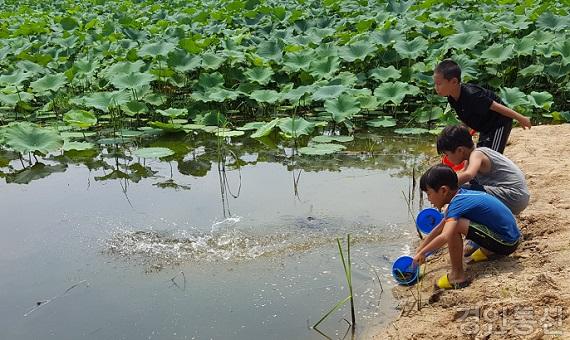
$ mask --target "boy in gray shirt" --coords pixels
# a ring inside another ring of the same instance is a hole
[[[465,168],[457,173],[459,185],[477,190],[484,191],[496,197],[506,205],[515,216],[528,206],[530,196],[524,175],[520,169],[510,160],[498,152],[486,147],[475,147],[468,129],[461,125],[446,126],[437,139],[437,153],[444,153],[452,163],[459,164],[465,160],[468,161]]]

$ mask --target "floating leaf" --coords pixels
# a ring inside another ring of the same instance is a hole
[[[93,143],[85,142],[80,142],[65,140],[64,142],[63,149],[64,151],[68,151],[72,150],[81,151],[87,150],[95,148],[95,146]]]
[[[312,142],[321,143],[330,143],[334,141],[341,142],[341,143],[353,141],[354,140],[354,136],[340,136],[342,135],[337,136],[333,136],[319,135],[321,136],[316,136],[311,139]]]
[[[168,148],[160,147],[149,147],[147,148],[141,148],[134,151],[133,154],[134,156],[142,158],[161,158],[170,156],[176,153],[172,150]]]
[[[310,146],[297,149],[300,154],[309,155],[324,155],[333,154],[340,151],[344,150],[346,147],[342,145],[338,144],[324,143],[317,143],[317,144]]]
[[[397,125],[396,121],[393,117],[387,116],[383,116],[376,119],[370,120],[366,122],[366,124],[372,127],[393,127]]]
[[[188,114],[188,110],[184,108],[169,108],[165,110],[157,110],[157,112],[163,116],[173,119],[177,117],[181,117],[189,115]]]
[[[398,128],[400,129],[395,129],[394,132],[400,134],[419,134],[428,133],[429,131],[428,129],[422,128]]]
[[[219,131],[214,134],[218,137],[232,137],[241,136],[245,134],[245,132],[243,131],[239,131],[232,130],[228,131]]]

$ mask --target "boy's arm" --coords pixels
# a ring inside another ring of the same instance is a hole
[[[515,111],[495,101],[493,101],[490,107],[490,109],[501,114],[502,115],[517,120],[521,126],[525,129],[527,128],[530,129],[532,125],[530,118],[527,117],[522,115]]]
[[[457,172],[458,180],[458,185],[460,186],[470,181],[476,176],[480,169],[483,161],[483,157],[485,157],[481,152],[473,151],[471,154],[467,163],[467,167],[461,171]]]
[[[413,259],[415,263],[419,264],[424,263],[426,254],[430,252],[438,249],[445,245],[449,236],[445,233],[443,233],[444,226],[448,226],[448,230],[453,230],[453,224],[459,223],[454,219],[452,219],[441,223],[437,228],[441,228],[438,235],[432,239],[429,243],[427,243],[417,252]]]
[[[417,252],[419,252],[437,236],[442,233],[444,222],[445,224],[445,217],[426,237],[426,238],[422,240],[420,245],[417,250]]]

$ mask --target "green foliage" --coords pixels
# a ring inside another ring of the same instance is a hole
[[[63,145],[63,140],[56,131],[47,128],[43,128],[35,124],[24,122],[13,123],[3,128],[3,136],[4,142],[9,148],[22,154],[33,153],[39,152],[37,153],[45,154],[60,149]]]

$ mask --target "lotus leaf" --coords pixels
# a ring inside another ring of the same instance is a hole
[[[48,74],[39,79],[35,81],[30,83],[30,87],[32,88],[34,92],[41,93],[49,91],[53,91],[54,92],[58,90],[67,84],[67,79],[64,74]]]
[[[81,151],[87,150],[95,148],[95,145],[91,143],[87,142],[78,142],[66,140],[64,142],[63,149],[64,151],[68,151],[72,150]]]
[[[217,112],[208,112],[204,114],[197,115],[194,120],[195,123],[198,124],[209,126],[222,126],[226,124],[227,120],[224,114]]]
[[[310,50],[305,50],[293,53],[289,53],[285,54],[283,65],[289,70],[294,72],[298,72],[302,70],[308,70],[312,61],[313,61],[314,53]]]
[[[333,154],[340,151],[344,150],[346,147],[342,145],[338,144],[326,143],[317,143],[317,144],[310,146],[297,149],[299,153],[305,155],[324,155]]]
[[[529,104],[527,97],[522,91],[515,87],[515,88],[500,88],[501,97],[507,106],[512,107],[512,108],[527,105]]]
[[[371,78],[383,82],[390,80],[390,79],[397,80],[401,77],[401,72],[398,70],[393,66],[388,66],[390,67],[380,67],[372,69],[369,74]]]
[[[213,53],[205,53],[201,56],[202,58],[202,67],[205,69],[217,70],[222,64],[225,60],[225,59]]]
[[[177,117],[187,116],[188,114],[188,110],[183,108],[168,108],[170,109],[162,110],[157,110],[157,112],[163,116],[173,119]]]
[[[28,103],[34,99],[34,95],[26,92],[22,92],[20,93],[6,94],[0,93],[0,102],[8,106],[12,106],[13,107],[17,105],[20,102]]]
[[[161,42],[144,44],[138,53],[139,56],[144,57],[149,56],[154,58],[159,56],[166,57],[169,53],[174,51],[176,47],[176,44],[168,42]]]
[[[63,118],[64,122],[69,125],[72,126],[84,129],[91,127],[97,123],[97,118],[92,112],[83,110],[72,109],[66,113]]]
[[[168,59],[168,65],[178,72],[187,72],[192,71],[197,69],[201,66],[202,60],[201,56],[196,55],[192,55],[183,50],[177,50],[169,54]]]
[[[271,68],[263,67],[258,67],[250,69],[243,73],[249,78],[247,79],[253,82],[256,82],[262,85],[266,85],[271,79],[271,77],[274,73]]]
[[[424,54],[428,48],[428,43],[423,37],[419,37],[419,36],[410,41],[401,40],[397,42],[394,46],[394,48],[398,53],[402,57],[414,60]]]
[[[347,94],[343,94],[334,99],[329,99],[325,101],[324,106],[327,112],[329,112],[336,123],[340,123],[348,119],[349,119],[360,111],[359,103],[356,97]]]
[[[374,45],[368,42],[358,42],[353,44],[341,47],[339,50],[339,56],[344,60],[349,62],[353,62],[356,60],[364,60],[368,56],[374,53],[376,49]]]
[[[312,133],[314,129],[315,125],[314,123],[308,121],[303,118],[295,117],[288,117],[286,118],[282,118],[279,122],[278,126],[280,130],[287,134],[291,136],[296,137],[303,135],[308,135]]]
[[[376,119],[370,120],[365,123],[368,125],[374,127],[393,127],[397,125],[396,120],[392,117],[387,116],[383,116]]]
[[[154,128],[160,129],[166,132],[171,133],[175,133],[180,132],[184,130],[183,126],[181,124],[167,123],[156,121],[154,121],[149,123],[150,126]]]
[[[199,78],[198,81],[198,86],[205,91],[211,88],[219,87],[223,86],[224,82],[224,78],[222,74],[218,72],[215,72],[210,74],[206,73],[202,73]]]
[[[129,93],[122,91],[115,91],[113,92],[100,92],[92,93],[86,96],[82,97],[78,99],[79,102],[86,106],[95,108],[105,112],[109,112],[109,107],[117,107],[128,102],[130,98]]]
[[[258,128],[256,132],[255,132],[250,136],[253,138],[257,138],[264,137],[270,134],[274,127],[278,124],[280,119],[276,118],[271,121]]]
[[[24,122],[19,123],[13,123],[4,128],[3,127],[4,143],[13,150],[22,154],[38,152],[44,154],[60,149],[63,145],[63,140],[56,131],[47,128],[43,128],[35,124]]]
[[[415,95],[419,93],[419,88],[409,84],[402,82],[396,81],[398,82],[390,82],[384,83],[378,86],[374,92],[374,94],[379,100],[380,104],[385,104],[389,102],[399,105],[403,100],[406,95]]]
[[[336,98],[348,90],[348,88],[342,85],[328,85],[330,86],[325,86],[321,87],[314,92],[311,99],[319,101],[334,98]]]
[[[402,41],[403,39],[403,35],[401,31],[393,29],[388,29],[380,31],[375,31],[371,34],[371,38],[377,42],[379,44],[385,47],[387,47],[393,44],[398,41]]]
[[[263,122],[249,122],[244,125],[244,126],[236,128],[239,130],[244,131],[252,130],[256,130],[265,125],[267,123]]]
[[[429,131],[428,129],[422,128],[398,128],[400,129],[395,129],[394,132],[400,134],[419,134],[428,133]]]
[[[311,141],[317,143],[332,143],[330,142],[336,141],[342,143],[349,142],[354,140],[354,136],[341,136],[343,135],[335,136],[320,135],[312,138]]]
[[[276,102],[281,100],[280,95],[279,93],[273,90],[255,90],[248,96],[252,99],[262,103],[268,103],[272,104]]]
[[[570,20],[568,16],[562,16],[556,15],[551,12],[543,12],[538,18],[536,23],[537,27],[538,27],[544,30],[548,30],[557,31],[567,29],[570,24]]]
[[[218,137],[232,137],[241,136],[245,134],[245,132],[243,131],[239,131],[232,130],[228,131],[219,131],[214,134]]]
[[[265,41],[257,46],[257,54],[264,59],[273,61],[277,62],[281,60],[283,51],[280,43],[276,40],[271,40],[269,41]]]
[[[299,86],[299,87],[292,89],[285,93],[282,93],[282,98],[294,104],[298,103],[306,94],[310,94],[314,92],[315,88],[312,86]]]
[[[175,152],[168,148],[160,147],[149,147],[145,148],[140,148],[134,151],[133,154],[134,156],[142,158],[162,158],[170,156],[174,154],[174,153]]]
[[[0,78],[0,85],[7,85],[18,86],[28,79],[32,76],[32,73],[21,71],[23,70],[16,70],[11,74],[5,75],[1,75]]]
[[[150,84],[155,78],[155,76],[149,73],[134,72],[127,74],[118,74],[114,76],[110,77],[110,81],[118,90],[125,89],[131,89]]]
[[[500,64],[505,61],[511,58],[513,54],[514,46],[513,44],[505,46],[501,44],[495,44],[483,51],[481,57],[485,59],[492,64]]]
[[[145,64],[142,60],[138,60],[134,62],[119,62],[112,65],[107,68],[103,72],[107,77],[108,80],[110,77],[114,77],[118,75],[125,75],[133,73],[138,73]]]
[[[483,41],[484,36],[483,32],[477,31],[471,31],[473,32],[455,34],[448,37],[447,42],[448,47],[457,49],[462,50],[469,50],[474,48],[482,39]]]
[[[536,108],[541,108],[546,110],[550,109],[553,103],[553,97],[550,93],[546,92],[540,92],[532,91],[528,97],[529,102]]]
[[[311,62],[309,71],[312,76],[319,78],[329,78],[333,75],[339,70],[340,66],[340,59],[337,57],[327,57],[320,60],[316,60]]]

